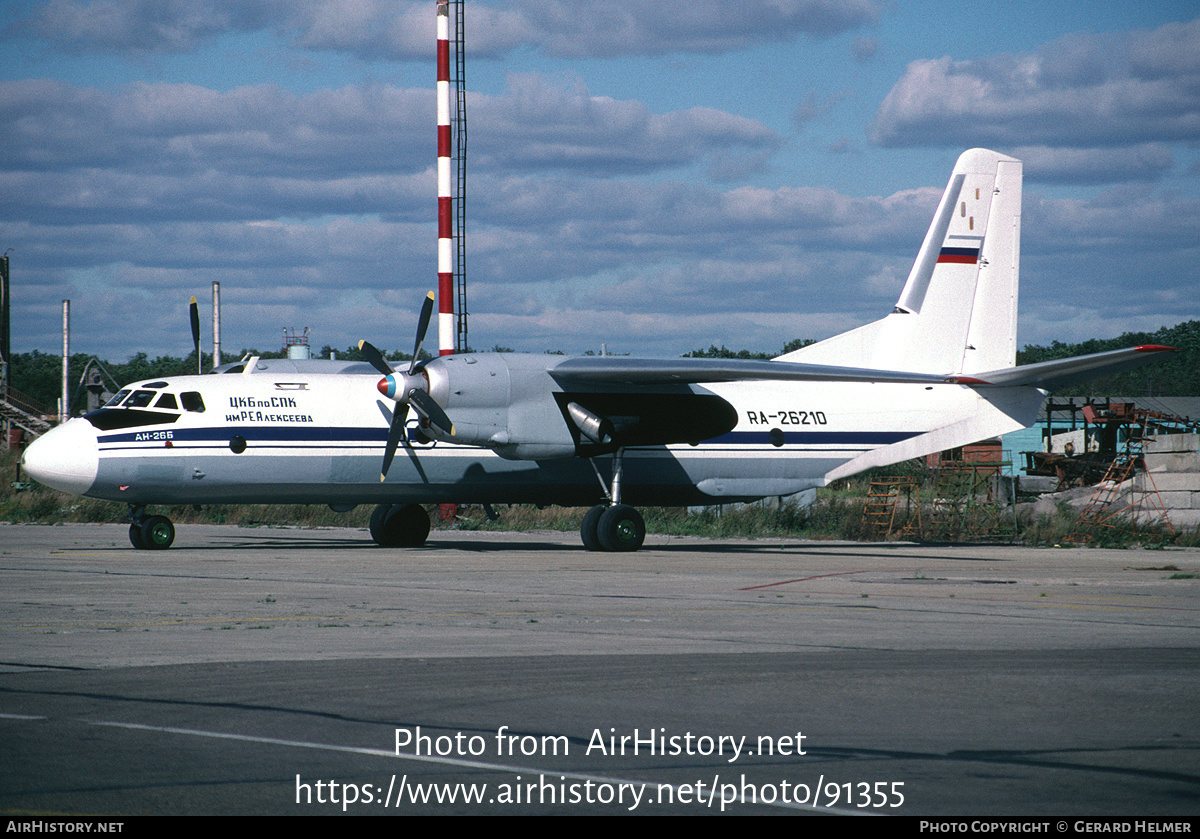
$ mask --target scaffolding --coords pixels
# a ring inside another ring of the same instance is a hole
[[[862,520],[864,535],[873,539],[884,539],[894,536],[910,536],[919,538],[921,534],[921,514],[919,481],[912,477],[885,477],[871,480]],[[899,501],[904,498],[903,510],[897,522]]]
[[[1147,431],[1157,426],[1164,415],[1150,411],[1137,411],[1130,425],[1123,450],[1114,457],[1092,496],[1082,510],[1065,541],[1080,544],[1085,544],[1099,539],[1108,533],[1118,532],[1133,533],[1153,527],[1162,527],[1170,537],[1176,535],[1151,474],[1145,469],[1143,457]]]
[[[990,538],[1012,538],[1016,536],[1015,493],[1011,480],[1006,474],[1011,468],[1011,460],[991,461],[942,461],[934,470],[934,488],[930,506],[929,527],[925,534],[927,538],[956,540]]]
[[[31,439],[41,435],[54,426],[47,411],[31,399],[10,386],[6,386],[0,393],[0,427],[3,431],[5,449],[11,449],[14,442],[14,429],[20,429]]]

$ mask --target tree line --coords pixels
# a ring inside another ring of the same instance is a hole
[[[1076,343],[1054,341],[1047,345],[1027,345],[1017,353],[1017,364],[1027,364],[1148,344],[1173,346],[1178,350],[1153,364],[1061,390],[1059,396],[1200,396],[1200,320],[1193,320],[1152,332],[1129,332],[1113,339],[1094,339]],[[9,364],[9,385],[51,411],[60,394],[61,356],[35,351],[12,355]],[[185,357],[159,356],[153,359],[141,351],[124,362],[100,361],[109,388],[136,381],[195,373],[197,368],[195,352]],[[793,339],[775,353],[735,350],[715,345],[685,353],[684,357],[768,359],[814,343],[811,339]],[[69,385],[71,402],[77,407],[83,403],[80,379],[93,356],[76,352],[70,359]],[[317,357],[364,361],[356,346],[338,350],[326,345]],[[238,356],[257,355],[263,358],[281,358],[284,352],[241,350]],[[399,351],[384,354],[392,361],[408,360],[412,356]],[[211,356],[203,355],[203,369],[211,367]],[[509,349],[497,346],[494,350],[505,351]]]
[[[1168,354],[1149,365],[1076,385],[1056,392],[1064,396],[1200,396],[1200,320],[1191,320],[1172,327],[1165,327],[1153,332],[1127,332],[1114,339],[1095,339],[1072,344],[1056,341],[1047,346],[1028,345],[1017,353],[1018,365],[1115,350],[1138,345],[1164,345],[1176,348],[1177,352]]]

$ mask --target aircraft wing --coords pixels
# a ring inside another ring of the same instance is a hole
[[[974,374],[970,377],[959,377],[963,382],[977,386],[1032,386],[1045,390],[1052,390],[1145,365],[1159,359],[1160,353],[1177,351],[1174,347],[1158,345],[1143,345],[1124,349],[1049,361]]]
[[[682,384],[760,380],[885,382],[932,384],[954,383],[973,384],[975,379],[954,376],[764,360],[692,358],[653,359],[605,356],[572,357],[550,369],[551,376],[562,385],[606,384],[647,385]]]

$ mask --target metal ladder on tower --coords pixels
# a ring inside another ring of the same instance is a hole
[[[1175,534],[1150,473],[1142,471],[1142,487],[1135,487],[1133,482],[1142,461],[1144,438],[1149,417],[1144,411],[1140,424],[1131,425],[1124,449],[1114,458],[1092,496],[1082,510],[1065,541],[1082,544],[1088,543],[1103,532],[1102,528],[1134,532],[1140,524],[1162,523],[1171,535]],[[1130,502],[1114,509],[1113,505],[1124,489],[1130,492]],[[1154,520],[1139,522],[1139,518],[1146,508],[1151,509]]]

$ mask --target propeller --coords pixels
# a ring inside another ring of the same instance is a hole
[[[190,319],[193,342],[197,357],[198,374],[203,374],[200,347],[200,331],[199,316],[197,298],[192,295],[190,303]]]
[[[398,373],[391,367],[378,349],[365,340],[359,342],[359,348],[365,359],[385,377],[376,384],[380,392],[397,403],[389,430],[381,472],[381,481],[385,480],[389,468],[400,444],[408,445],[405,428],[409,407],[413,408],[425,423],[444,436],[454,436],[454,425],[445,412],[430,395],[428,378],[419,371],[418,357],[431,319],[435,293],[429,292],[424,302],[419,318],[412,359],[407,373]]]

